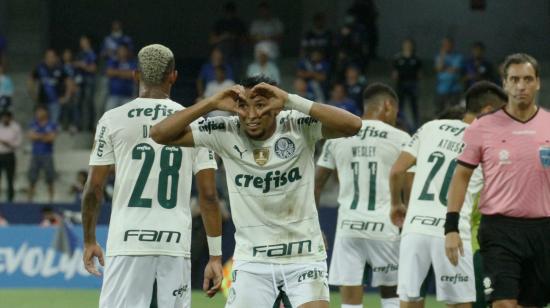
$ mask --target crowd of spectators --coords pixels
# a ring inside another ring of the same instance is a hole
[[[290,30],[267,1],[259,2],[249,24],[240,15],[236,1],[223,4],[221,16],[215,21],[207,39],[210,47],[205,52],[206,62],[202,64],[196,78],[196,99],[208,97],[235,84],[245,76],[266,75],[278,83],[289,84],[293,92],[309,99],[343,108],[358,115],[363,113],[362,93],[368,82],[369,64],[377,58],[378,34],[377,23],[378,13],[373,0],[355,0],[346,12],[341,24],[333,26],[327,22],[328,13],[322,12],[314,13],[299,42],[300,49],[292,54],[298,58],[293,73],[281,69],[281,56],[289,39],[284,35]],[[13,177],[15,164],[15,152],[26,134],[31,147],[31,158],[28,173],[28,199],[33,200],[35,186],[42,172],[45,177],[50,200],[54,200],[55,169],[53,163],[54,142],[59,132],[93,131],[98,117],[105,111],[122,105],[137,95],[137,88],[132,73],[136,68],[134,41],[125,31],[121,22],[116,20],[111,23],[111,31],[101,41],[95,42],[87,35],[80,36],[74,44],[78,48],[48,49],[44,51],[42,60],[35,66],[28,78],[27,90],[35,105],[35,117],[25,129],[14,120],[13,111],[14,84],[6,70],[6,40],[0,33],[0,112],[2,119],[0,126],[0,174],[7,174],[7,201],[14,199]],[[413,37],[402,41],[401,50],[394,55],[388,69],[400,102],[399,126],[413,133],[427,117],[420,112],[420,84],[424,75],[435,74],[436,84],[433,93],[436,114],[459,103],[462,91],[478,80],[498,81],[497,70],[485,56],[485,45],[481,42],[473,42],[470,56],[459,54],[451,37],[444,37],[433,59],[433,68],[427,67],[417,55]],[[223,116],[229,114],[222,112],[213,112],[208,116]],[[97,91],[101,87],[106,91]]]

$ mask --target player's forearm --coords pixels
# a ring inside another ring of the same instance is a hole
[[[465,167],[458,165],[453,176],[450,186],[450,190],[448,195],[448,199],[447,212],[460,212],[462,208],[467,190],[468,185],[473,171]]]
[[[211,102],[207,99],[205,99],[190,107],[179,111],[163,120],[152,127],[150,137],[156,142],[160,144],[168,144],[180,138],[184,134],[190,130],[190,125],[191,123],[214,109]]]
[[[391,198],[391,206],[395,206],[399,205],[403,203],[402,199],[402,195],[401,193],[403,189],[405,182],[405,171],[403,170],[392,168],[390,174],[390,178],[389,182]]]
[[[100,204],[103,194],[103,190],[100,188],[92,189],[87,186],[84,191],[82,202],[82,221],[84,241],[85,244],[96,244],[96,236],[95,232],[97,223],[97,219],[99,215]]]
[[[332,106],[326,104],[314,103],[310,110],[310,115],[321,122],[324,128],[324,132],[330,132],[324,137],[328,138],[347,137],[355,135],[361,129],[362,123],[361,119],[357,116],[343,109]]]
[[[219,207],[219,203],[217,198],[199,198],[199,205],[201,209],[201,214],[203,222],[207,236],[213,237],[217,237],[222,235],[222,217],[221,212]]]

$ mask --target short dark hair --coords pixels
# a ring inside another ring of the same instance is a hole
[[[9,110],[4,110],[0,112],[0,118],[3,117],[8,117],[12,118],[13,117],[13,113]]]
[[[491,82],[487,81],[479,81],[474,84],[466,91],[465,95],[466,107],[466,111],[470,113],[479,114],[485,106],[491,106],[497,108],[506,103],[508,99],[507,95],[502,88]]]
[[[251,76],[246,78],[242,80],[240,84],[245,88],[248,89],[252,88],[258,84],[262,83],[266,83],[274,86],[278,86],[277,82],[269,77],[268,77],[264,75],[254,75],[256,76]]]
[[[376,98],[383,96],[389,97],[391,99],[396,103],[398,103],[398,97],[394,90],[388,85],[383,83],[373,83],[366,88],[363,92],[363,103],[368,104],[372,102],[377,101]]]
[[[464,118],[465,110],[464,106],[456,105],[455,106],[451,106],[443,110],[442,112],[438,114],[437,118],[439,119],[456,120]]]
[[[535,72],[535,76],[539,78],[539,66],[538,62],[535,58],[528,54],[524,53],[515,53],[517,54],[512,54],[506,57],[502,65],[502,76],[505,80],[507,77],[507,71],[510,66],[514,64],[522,64],[527,63],[531,64]]]

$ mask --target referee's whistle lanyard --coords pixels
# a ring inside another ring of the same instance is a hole
[[[277,282],[275,274],[275,268],[273,263],[270,264],[271,268],[272,279],[274,290],[275,296],[276,298],[279,294],[279,290],[277,286]],[[281,264],[276,264],[278,267],[279,271],[283,278],[283,287],[281,290],[284,288],[286,291],[287,286],[288,286],[285,273]]]

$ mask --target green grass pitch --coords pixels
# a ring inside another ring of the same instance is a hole
[[[0,308],[10,308],[14,307],[21,308],[71,308],[75,307],[82,308],[98,308],[99,290],[65,289],[0,289]],[[213,299],[208,299],[202,292],[194,291],[192,297],[192,308],[211,308],[224,307],[225,299],[223,295],[219,294]],[[380,307],[380,302],[377,295],[370,293],[364,297],[364,307],[371,308]],[[331,293],[331,303],[329,307],[340,308],[340,297],[338,291]],[[436,303],[434,299],[430,297],[426,303],[426,308],[444,307],[443,303]]]

